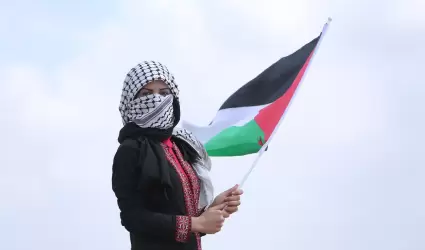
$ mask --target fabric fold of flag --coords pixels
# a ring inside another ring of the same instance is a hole
[[[269,138],[281,118],[284,114],[303,76],[312,55],[320,39],[320,35],[292,54],[282,58],[265,70],[255,78],[243,86],[230,96],[222,105],[210,125],[201,127],[183,121],[183,126],[193,132],[196,137],[204,143],[206,150],[210,156],[240,156],[258,152],[262,146]]]

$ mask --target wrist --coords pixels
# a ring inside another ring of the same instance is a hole
[[[202,218],[200,217],[191,217],[191,231],[194,232],[202,232]]]
[[[217,197],[215,197],[211,204],[205,208],[205,210],[210,207],[214,207],[214,206],[218,205],[217,202]]]

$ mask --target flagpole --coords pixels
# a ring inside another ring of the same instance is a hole
[[[253,163],[248,171],[243,178],[239,185],[240,189],[245,183],[248,178],[256,166],[263,153],[264,153],[267,148],[268,145],[274,136],[280,125],[283,120],[283,116],[282,116],[279,121],[269,138],[263,145],[260,149]],[[323,27],[321,34],[321,35],[317,44],[310,59],[310,61],[306,67],[304,74],[304,75],[301,79],[299,84],[300,86],[302,82],[316,53],[317,52],[322,40],[325,35],[329,25],[332,20],[329,16],[327,21]],[[288,109],[291,103],[294,98],[299,87],[294,91],[294,96],[290,101],[287,108]]]

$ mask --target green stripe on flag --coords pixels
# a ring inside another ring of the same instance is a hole
[[[208,141],[205,145],[206,150],[210,156],[239,156],[258,152],[261,147],[260,142],[263,142],[264,138],[264,133],[255,121],[256,120],[251,120],[251,121],[242,126],[235,126],[229,127],[225,129]]]

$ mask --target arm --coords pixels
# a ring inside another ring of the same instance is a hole
[[[138,160],[138,149],[128,146],[120,146],[114,158],[113,166],[112,185],[113,190],[117,198],[122,224],[128,231],[137,234],[143,234],[169,240],[175,239],[176,241],[183,242],[188,241],[192,225],[192,218],[185,216],[179,216],[157,213],[147,210],[144,206],[143,201],[136,189],[137,185],[138,177],[135,173]]]

